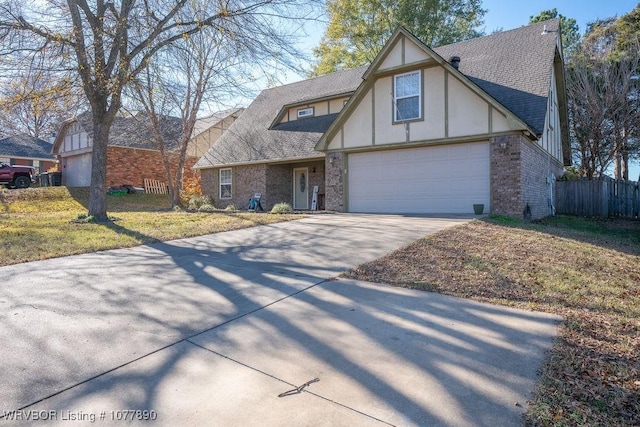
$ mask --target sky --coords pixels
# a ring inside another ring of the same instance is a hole
[[[637,5],[639,1],[621,0],[531,0],[525,1],[483,0],[483,8],[488,10],[485,16],[485,32],[490,33],[499,28],[506,30],[528,24],[530,16],[538,15],[541,11],[556,8],[560,14],[568,18],[575,18],[580,28],[580,34],[583,35],[588,24],[594,20],[623,15],[629,12]],[[629,178],[636,181],[640,180],[640,165],[637,161],[630,164],[629,173]]]
[[[484,19],[484,33],[489,34],[497,30],[509,30],[528,24],[530,16],[538,15],[541,11],[556,8],[560,14],[568,18],[573,18],[577,21],[581,36],[585,31],[588,23],[600,19],[623,15],[631,11],[639,2],[628,0],[529,0],[522,1],[513,0],[483,0],[483,9],[487,9]],[[313,24],[306,27],[309,36],[305,39],[300,47],[311,56],[311,51],[320,41],[324,28],[322,24]],[[640,166],[637,161],[630,165],[629,178],[633,180],[639,180]],[[288,75],[286,83],[302,80],[304,76]]]

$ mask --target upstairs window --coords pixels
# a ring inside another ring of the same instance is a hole
[[[410,120],[421,119],[421,76],[420,71],[416,71],[394,76],[394,122],[400,122]]]
[[[219,169],[219,185],[220,189],[219,194],[220,199],[232,199],[232,168]]]
[[[298,109],[297,112],[297,117],[300,118],[309,117],[314,116],[314,109],[313,107],[309,107],[309,108]]]

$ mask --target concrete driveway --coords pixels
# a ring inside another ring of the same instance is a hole
[[[367,283],[332,279],[343,270],[378,257],[420,237],[469,219],[362,215],[317,215],[302,220],[140,247],[69,257],[0,268],[4,282],[0,299],[0,418],[9,424],[32,424],[36,418],[50,424],[85,423],[120,424],[124,421],[148,425],[151,417],[156,425],[279,425],[294,423],[305,425],[517,425],[544,354],[556,332],[557,317],[481,304],[443,296]],[[298,386],[316,380],[298,391]]]

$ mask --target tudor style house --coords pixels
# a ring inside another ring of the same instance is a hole
[[[254,193],[261,193],[265,209],[283,200],[298,209],[310,209],[313,189],[317,185],[319,207],[341,212],[399,213],[474,213],[473,205],[484,204],[484,211],[520,217],[540,218],[554,213],[554,184],[570,159],[565,90],[559,20],[555,19],[458,43],[431,49],[401,27],[396,31],[370,66],[340,72],[263,91],[245,112],[196,164],[203,177],[203,192],[212,196],[217,206],[232,204],[242,208]]]
[[[107,151],[107,186],[132,185],[142,188],[145,179],[149,179],[166,182],[166,174],[162,157],[151,135],[147,114],[139,113],[135,115],[123,114],[117,116],[111,128]],[[63,185],[70,187],[83,187],[90,186],[92,158],[92,121],[89,113],[84,113],[64,122],[53,144],[53,152],[60,160]],[[185,177],[193,175],[192,167],[198,160],[241,113],[243,109],[233,109],[211,115],[197,121],[192,137],[187,147],[187,156],[185,162]],[[175,171],[179,159],[176,151],[179,147],[179,140],[183,121],[178,117],[162,116],[160,125],[171,166]]]

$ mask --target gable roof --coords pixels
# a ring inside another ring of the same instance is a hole
[[[315,145],[337,115],[312,117],[275,125],[274,120],[281,112],[284,106],[293,105],[324,98],[328,99],[342,95],[349,95],[361,84],[363,72],[368,68],[364,66],[273,88],[262,91],[251,104],[196,164],[195,168],[203,168],[221,165],[284,160],[294,158],[306,158],[321,157],[325,155],[315,150]]]
[[[544,129],[548,97],[560,24],[560,19],[554,19],[527,26],[432,49],[447,62],[453,55],[461,58],[458,70],[484,91],[513,113],[535,131],[538,136]]]
[[[534,135],[540,135],[544,128],[551,77],[559,52],[560,19],[554,19],[482,37],[431,49],[402,27],[397,30],[371,65],[335,73],[263,91],[245,112],[198,162],[196,168],[254,162],[321,156],[329,137],[347,117],[358,102],[359,97],[376,80],[373,74],[392,47],[399,34],[406,36],[438,63],[456,76],[472,90],[516,123],[518,127]],[[351,100],[339,115],[314,117],[275,125],[285,107],[333,95],[354,93]],[[454,69],[448,61],[453,56],[461,57],[459,69]],[[568,146],[568,138],[563,138],[564,144]],[[563,129],[563,136],[569,134]]]
[[[149,121],[147,114],[143,113],[139,113],[134,115],[118,115],[114,120],[110,130],[108,146],[113,146],[141,149],[158,150],[150,132],[150,128],[146,125]],[[179,145],[179,141],[182,128],[182,122],[180,118],[169,116],[160,116],[160,122],[161,132],[163,133],[165,142],[165,149],[169,151],[177,149]],[[64,122],[57,136],[53,146],[54,152],[57,151],[62,142],[67,130],[71,124],[78,122],[82,128],[87,133],[90,140],[93,140],[93,124],[92,117],[90,112],[84,112],[77,116]]]
[[[4,157],[42,159],[54,159],[52,152],[52,145],[48,142],[38,138],[27,135],[15,135],[0,140],[0,156]]]

